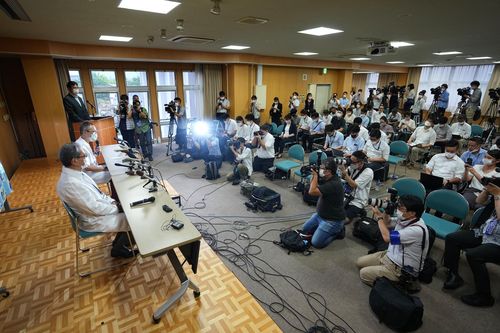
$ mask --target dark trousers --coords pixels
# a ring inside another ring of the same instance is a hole
[[[440,148],[440,152],[443,153],[445,150],[445,145],[447,141],[436,141],[434,145],[435,146]]]
[[[445,112],[446,108],[440,108],[442,107],[438,108],[437,109],[437,119],[435,120],[439,121],[442,117],[444,117]],[[436,123],[435,121],[434,123]]]
[[[476,291],[476,293],[485,296],[491,296],[489,275],[486,267],[486,263],[493,263],[500,264],[500,246],[493,244],[482,244],[482,238],[474,236],[474,231],[470,230],[461,230],[448,235],[445,240],[444,265],[453,272],[457,274],[461,250],[466,250],[466,257],[473,274]]]
[[[135,138],[135,129],[131,129],[133,130],[120,130],[121,134],[122,134],[123,140],[127,141],[129,147],[134,148],[136,147]]]
[[[187,144],[187,129],[185,129],[177,128],[175,141],[180,149],[185,149]]]
[[[151,157],[152,159],[153,153],[152,138],[151,134],[151,130],[149,130],[144,133],[142,133],[138,134],[138,136],[140,144],[143,157],[148,158],[146,157]]]
[[[383,162],[371,162],[367,164],[367,167],[373,170],[374,174],[374,180],[384,181],[386,178],[386,170],[385,170],[387,163]]]
[[[282,154],[284,150],[285,144],[293,142],[296,142],[296,140],[295,136],[294,136],[286,138],[276,137],[275,142],[275,151],[277,151],[281,154]]]
[[[253,171],[255,172],[259,171],[266,172],[274,165],[274,158],[261,158],[257,156],[256,156],[253,161]]]

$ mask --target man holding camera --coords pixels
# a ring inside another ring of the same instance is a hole
[[[151,129],[151,125],[148,114],[147,109],[141,106],[140,100],[133,100],[133,115],[135,122],[135,131],[138,137],[140,144],[143,157],[149,159],[149,161],[153,161],[153,151]]]
[[[250,109],[250,113],[252,113],[254,117],[254,121],[255,123],[260,125],[260,116],[261,114],[264,110],[260,104],[257,100],[257,96],[255,95],[254,94],[251,98]]]
[[[467,122],[472,123],[474,115],[476,111],[480,106],[480,102],[482,95],[481,89],[479,87],[480,83],[476,80],[470,83],[470,85],[473,91],[472,94],[465,94],[464,97],[468,97],[468,101],[466,107],[466,114]]]
[[[253,161],[253,170],[256,171],[266,172],[273,166],[275,154],[274,145],[275,138],[269,133],[270,127],[268,124],[264,124],[258,132],[254,132],[254,137],[252,145],[257,147],[256,155]]]
[[[220,91],[219,94],[219,98],[217,99],[216,116],[216,120],[219,120],[222,124],[222,118],[223,114],[227,114],[229,111],[231,106],[230,102],[226,97],[226,95],[224,91]]]
[[[386,212],[382,213],[378,208],[372,207],[374,215],[377,220],[380,232],[385,242],[389,244],[387,251],[381,251],[358,258],[356,264],[360,270],[360,279],[366,284],[372,286],[375,280],[380,277],[385,277],[392,281],[399,281],[401,277],[416,279],[423,268],[424,261],[427,255],[429,244],[429,232],[421,216],[424,211],[424,204],[420,198],[410,195],[404,195],[399,198],[397,209],[397,217],[393,218]],[[389,229],[391,222],[396,224],[394,230]],[[422,242],[426,241],[422,252]]]
[[[319,197],[316,208],[316,212],[311,217],[302,227],[301,234],[304,239],[310,239],[312,246],[316,248],[324,248],[337,238],[342,238],[345,234],[344,222],[345,214],[343,204],[343,197],[338,194],[343,192],[342,184],[337,175],[337,166],[333,158],[328,158],[320,168],[319,170],[311,169],[312,177],[309,189],[309,195]],[[320,176],[323,183],[318,184]]]
[[[135,123],[133,117],[133,108],[129,104],[129,100],[128,95],[124,94],[120,96],[119,113],[119,117],[120,119],[119,124],[119,128],[121,135],[122,133],[123,140],[127,141],[130,148],[135,148]]]
[[[448,106],[449,100],[449,92],[447,91],[448,87],[449,86],[445,83],[440,86],[440,92],[437,103],[437,119],[439,119],[444,116],[444,114]]]
[[[253,170],[252,165],[252,153],[251,149],[245,146],[245,138],[239,138],[229,146],[234,156],[234,165],[233,172],[228,175],[227,178],[228,181],[232,181],[232,185],[238,185],[241,180],[245,180],[251,175]]]

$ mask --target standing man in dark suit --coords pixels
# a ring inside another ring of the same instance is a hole
[[[63,98],[63,102],[64,106],[67,116],[68,124],[70,135],[71,140],[75,142],[75,135],[73,129],[73,122],[82,122],[86,120],[91,120],[85,103],[78,95],[79,91],[78,84],[72,80],[67,83],[68,94]]]

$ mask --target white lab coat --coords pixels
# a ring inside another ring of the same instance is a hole
[[[84,165],[84,169],[91,165],[98,166],[96,158],[90,144],[81,137],[74,142],[80,147],[80,148],[86,155]],[[103,184],[108,183],[111,179],[111,174],[107,171],[101,171],[97,172],[89,171],[85,170],[84,172],[88,175],[98,184]]]
[[[80,228],[86,231],[109,232],[117,232],[130,230],[129,226],[124,213],[119,213],[117,206],[113,204],[113,199],[99,190],[96,184],[88,175],[81,171],[77,171],[63,166],[61,176],[57,185],[57,193],[61,200],[70,206],[80,219]]]

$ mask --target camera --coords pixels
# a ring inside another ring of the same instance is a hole
[[[253,132],[254,136],[263,136],[264,134],[264,132],[260,130],[261,131],[257,131]]]
[[[387,190],[390,195],[390,197],[387,201],[387,199],[371,198],[368,199],[368,205],[375,207],[384,209],[384,210],[388,215],[392,215],[396,209],[397,207],[398,196],[398,192],[395,188],[391,188]]]
[[[126,100],[120,100],[119,107],[119,111],[120,115],[126,115],[128,110],[128,104]]]
[[[302,166],[300,170],[301,175],[305,177],[309,176],[312,172],[314,170],[316,172],[318,172],[318,167],[315,165],[304,165],[306,166]]]
[[[335,157],[334,160],[335,163],[339,166],[339,165],[350,166],[352,162],[351,159],[339,157]]]
[[[469,87],[465,87],[463,88],[459,88],[457,89],[457,93],[458,95],[463,97],[465,95],[470,95],[471,93],[471,88]]]
[[[490,177],[483,177],[481,180],[481,184],[485,186],[491,183],[492,184],[496,186],[500,187],[500,178]]]
[[[170,116],[170,118],[171,118],[175,117],[175,113],[176,107],[175,102],[173,100],[168,103],[169,104],[164,104],[165,110]]]
[[[489,93],[488,91],[489,96],[492,100],[497,102],[500,98],[500,86],[499,88],[493,89],[489,89]]]

